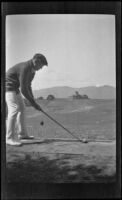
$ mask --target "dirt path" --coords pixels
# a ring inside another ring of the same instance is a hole
[[[111,142],[90,142],[86,144],[75,141],[62,141],[44,140],[37,143],[36,142],[31,144],[25,144],[21,147],[15,147],[7,146],[6,150],[7,170],[8,182],[16,182],[18,181],[23,182],[27,181],[28,182],[88,182],[95,182],[93,181],[102,182],[110,182],[115,180],[116,164],[116,145],[115,141]]]

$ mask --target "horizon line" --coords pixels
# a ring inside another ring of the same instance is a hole
[[[38,89],[34,89],[32,90],[37,91],[43,89],[48,89],[60,87],[67,87],[75,89],[79,89],[89,87],[94,87],[98,88],[107,86],[111,87],[116,88],[116,86],[104,84],[105,85],[95,86],[97,85],[92,85],[80,87],[75,87],[63,85],[61,86],[57,86],[47,87]]]

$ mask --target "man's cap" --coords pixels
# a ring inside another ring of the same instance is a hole
[[[43,64],[48,66],[48,64],[47,60],[45,56],[39,53],[38,53],[34,55],[33,58],[34,59],[40,59],[42,63],[45,63]]]

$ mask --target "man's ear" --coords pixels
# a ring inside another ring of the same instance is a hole
[[[40,60],[38,59],[36,59],[35,62],[35,64],[38,64],[36,65],[40,64]]]
[[[33,63],[35,67],[35,59],[33,59]]]

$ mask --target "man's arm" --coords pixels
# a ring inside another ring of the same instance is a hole
[[[31,86],[33,78],[34,78],[35,74],[36,73],[32,73],[31,76],[29,73],[27,78],[28,80],[27,88],[28,87],[27,89],[31,97],[34,99],[34,98],[32,90],[32,86]]]
[[[26,69],[25,69],[21,72],[20,77],[20,85],[21,91],[24,96],[31,104],[35,109],[40,110],[41,110],[41,107],[35,102],[32,92],[31,86],[31,82],[34,76],[32,77],[31,78],[31,74],[28,68]]]

